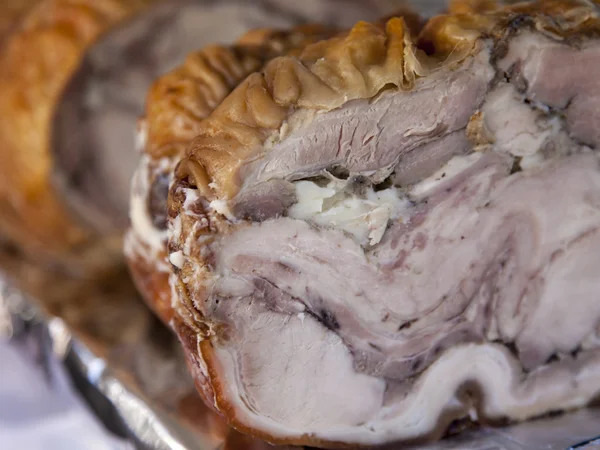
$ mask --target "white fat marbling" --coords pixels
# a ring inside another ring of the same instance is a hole
[[[288,215],[292,218],[310,221],[318,225],[338,228],[350,234],[363,245],[374,245],[381,241],[390,220],[408,220],[410,213],[410,201],[396,188],[391,188],[379,191],[369,188],[363,197],[344,193],[344,183],[337,180],[332,180],[324,188],[311,181],[299,181],[295,183],[296,194],[298,202],[290,208]]]
[[[191,207],[198,201],[200,197],[199,198],[198,191],[195,189],[183,189],[183,190],[185,194],[185,200],[183,205],[183,209],[187,215],[195,215],[194,213],[190,212]]]
[[[217,213],[222,215],[230,221],[235,222],[236,218],[230,210],[228,206],[227,201],[223,200],[214,200],[209,205],[211,209]]]
[[[176,251],[178,252],[171,253],[169,256],[169,261],[176,267],[180,269],[183,268],[184,262],[184,256],[182,251]]]

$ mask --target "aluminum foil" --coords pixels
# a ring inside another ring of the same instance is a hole
[[[191,402],[196,401],[196,424],[186,412],[167,407],[164,398],[173,395],[173,387],[160,381],[153,386],[143,387],[144,382],[132,372],[127,374],[119,365],[112,367],[108,358],[96,355],[83,341],[74,337],[62,319],[44,314],[31,299],[4,281],[0,281],[0,338],[12,340],[34,339],[43,353],[41,361],[57,361],[64,365],[78,391],[89,403],[99,418],[113,432],[132,441],[137,448],[152,450],[215,450],[227,447],[236,450],[251,448],[269,447],[253,441],[243,441],[236,447],[231,445],[231,435],[220,421],[201,405],[199,398],[192,394]],[[425,450],[529,450],[600,449],[600,408],[589,408],[575,412],[502,428],[481,428],[467,431],[437,443],[413,447]],[[169,367],[178,366],[182,369],[183,361],[176,356],[154,355],[154,360]],[[137,342],[142,350],[148,342]],[[172,375],[176,375],[172,369],[166,369]],[[388,450],[398,450],[393,446]]]

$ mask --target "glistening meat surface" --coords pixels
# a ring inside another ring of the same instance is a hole
[[[306,47],[299,56],[276,58],[234,90],[200,127],[196,139],[177,168],[169,200],[169,248],[176,315],[172,326],[185,344],[202,396],[237,427],[276,442],[317,445],[375,445],[441,435],[453,419],[515,421],[586,405],[600,393],[600,305],[600,173],[594,99],[599,93],[596,73],[600,63],[597,9],[587,2],[557,1],[498,6],[485,2],[454,2],[449,15],[433,18],[413,41],[400,18],[391,19],[385,27],[360,23],[347,34]]]

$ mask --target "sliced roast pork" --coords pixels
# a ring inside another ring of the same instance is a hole
[[[201,121],[249,74],[258,69],[268,60],[283,53],[292,52],[333,33],[319,26],[303,26],[287,32],[265,29],[251,31],[230,47],[213,45],[189,55],[183,65],[163,76],[154,84],[148,96],[146,117],[140,123],[138,134],[140,140],[139,145],[142,157],[133,179],[130,202],[131,227],[125,238],[125,254],[131,272],[139,290],[148,303],[166,324],[172,317],[172,293],[168,283],[169,269],[167,258],[167,199],[169,186],[172,182],[174,167],[185,151],[186,145],[192,140]]]
[[[159,78],[152,86],[146,102],[145,116],[139,123],[136,142],[141,158],[134,177],[130,200],[131,227],[126,236],[125,252],[133,277],[146,300],[166,323],[171,319],[172,293],[167,281],[170,270],[167,255],[167,191],[173,178],[173,169],[198,131],[202,121],[246,76],[262,67],[266,61],[284,54],[296,54],[308,44],[332,36],[334,31],[350,25],[362,17],[378,18],[397,9],[397,0],[372,0],[367,2],[332,0],[309,1],[294,5],[284,1],[247,3],[231,0],[217,5],[202,1],[183,2],[179,5],[166,4],[153,13],[154,21],[176,34],[194,21],[205,25],[202,37],[210,36],[216,42],[227,42],[237,30],[254,26],[270,26],[249,32],[231,46],[212,45],[188,56],[185,63]],[[62,126],[65,131],[78,121],[95,126],[106,136],[112,135],[107,129],[119,123],[121,129],[128,131],[132,128],[131,120],[122,120],[109,110],[81,119],[80,101],[64,102]],[[124,63],[132,77],[117,91],[105,82],[104,92],[112,93],[109,98],[122,99],[129,87],[144,89],[146,83],[133,83],[140,74],[151,75],[137,59],[136,45],[129,45],[131,59],[119,58],[111,62],[110,47],[106,46],[90,63],[112,62],[109,67],[117,68]],[[178,39],[162,37],[148,40],[156,50],[147,52],[151,67],[164,67],[176,60],[186,48],[176,47]],[[88,160],[79,150],[90,133],[85,131],[79,135],[64,133],[68,145],[61,159],[72,161],[74,151],[83,164]],[[98,180],[91,177],[78,192],[86,207],[98,210],[102,203],[89,201]],[[105,207],[113,204],[113,218],[118,208],[128,205],[114,184],[109,190],[115,199],[121,199],[121,203],[102,198]],[[120,148],[110,138],[97,141],[108,150],[95,153],[106,156]],[[144,24],[154,23],[139,17],[137,27],[124,27],[120,34],[125,39]],[[288,26],[300,22],[318,22],[326,25],[301,25],[289,31],[277,31],[273,26]],[[76,101],[82,90],[77,83],[71,83],[70,96]],[[118,161],[126,180],[130,169],[121,157]],[[113,83],[120,87],[120,73],[115,69]],[[114,163],[116,159],[107,157],[98,159]],[[132,42],[145,45],[137,36]],[[73,172],[82,172],[75,162]],[[108,173],[114,174],[120,172],[111,168]],[[89,77],[84,79],[91,88]],[[166,39],[168,45],[160,45]]]
[[[431,19],[417,35],[411,35],[401,16],[390,19],[385,26],[361,22],[345,34],[308,46],[300,54],[276,58],[241,83],[196,130],[197,136],[176,168],[169,198],[169,256],[174,313],[171,323],[182,342],[202,397],[239,429],[274,442],[324,446],[381,444],[440,436],[452,420],[467,418],[494,423],[525,420],[555,411],[583,407],[600,394],[600,142],[597,99],[600,94],[600,11],[591,2],[558,0],[499,5],[489,2],[453,2],[449,14]]]

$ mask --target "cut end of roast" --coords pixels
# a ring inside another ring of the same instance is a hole
[[[600,42],[592,33],[564,39],[525,25],[499,37],[479,39],[471,56],[416,79],[411,89],[386,88],[373,98],[358,98],[316,115],[299,108],[265,145],[265,151],[248,158],[234,172],[240,188],[234,197],[208,199],[195,189],[193,176],[176,181],[172,194],[173,213],[170,219],[170,259],[179,295],[178,315],[199,336],[198,350],[190,360],[214,393],[212,403],[237,426],[276,442],[323,445],[375,445],[439,435],[452,421],[465,418],[494,422],[517,421],[585,405],[600,394],[600,179],[598,98],[600,94]],[[597,11],[583,8],[597,21]]]

